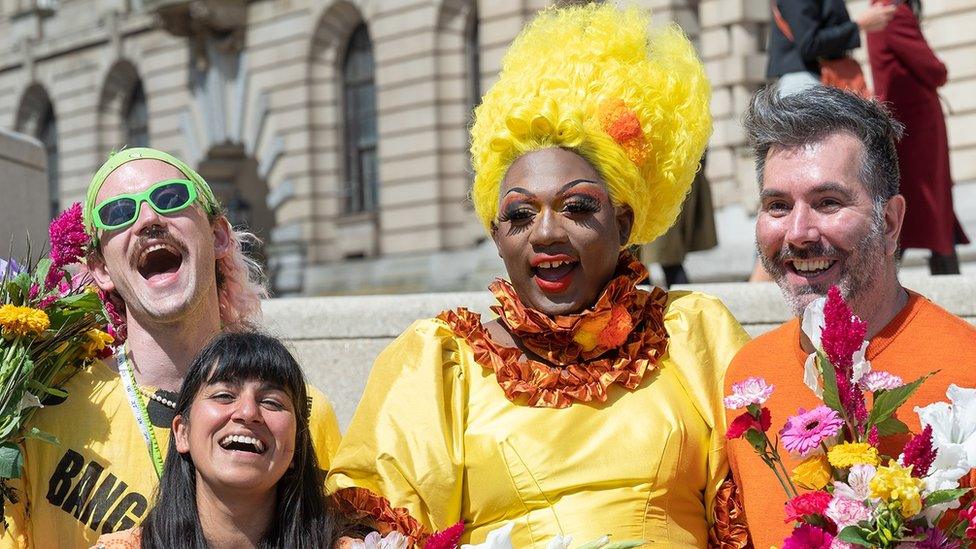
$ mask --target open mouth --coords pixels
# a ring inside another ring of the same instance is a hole
[[[226,450],[251,453],[259,455],[265,453],[265,446],[263,442],[256,438],[244,435],[227,435],[219,441],[219,445]]]
[[[833,265],[837,263],[837,260],[825,259],[811,259],[807,260],[801,259],[795,259],[788,263],[792,271],[798,275],[807,278],[813,278],[822,274],[830,270]]]
[[[571,259],[555,259],[557,260],[539,262],[534,266],[531,269],[537,284],[543,291],[550,292],[559,292],[567,289],[572,281],[573,274],[579,262]]]
[[[175,273],[180,269],[183,259],[183,253],[173,246],[165,243],[158,243],[149,246],[141,252],[137,265],[137,270],[144,279],[149,280],[156,276]]]

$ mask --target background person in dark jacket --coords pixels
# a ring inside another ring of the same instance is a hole
[[[931,250],[929,265],[931,274],[959,274],[959,265],[954,245],[969,242],[954,212],[946,126],[937,89],[947,82],[947,69],[934,53],[921,32],[918,18],[922,8],[919,0],[896,4],[893,19],[883,31],[869,34],[867,42],[876,95],[888,103],[893,115],[906,126],[904,136],[897,146],[901,175],[901,191],[906,201],[906,211],[900,242],[901,248],[921,248]],[[887,2],[880,0],[875,5]]]
[[[872,4],[855,20],[851,20],[843,0],[772,0],[792,32],[794,41],[789,40],[778,27],[774,20],[770,25],[770,37],[768,47],[767,77],[779,79],[779,94],[784,96],[818,84],[820,80],[819,58],[839,58],[848,51],[860,46],[859,31],[872,32],[882,30],[893,16],[896,7],[882,4]]]

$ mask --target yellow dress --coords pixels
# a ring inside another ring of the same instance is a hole
[[[428,533],[465,521],[465,543],[481,543],[489,532],[510,520],[515,522],[512,538],[514,547],[543,547],[555,535],[572,535],[576,546],[609,533],[616,540],[643,540],[675,547],[705,547],[715,494],[727,475],[722,397],[724,371],[748,337],[720,300],[699,293],[671,292],[664,310],[664,325],[669,337],[667,351],[633,390],[610,384],[605,402],[576,402],[566,408],[532,407],[508,400],[493,371],[476,363],[471,345],[445,322],[434,318],[415,322],[376,359],[362,400],[337,452],[328,481],[330,491],[346,490],[388,505],[383,519],[402,527],[412,524]]]

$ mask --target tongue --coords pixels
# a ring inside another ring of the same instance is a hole
[[[558,281],[567,275],[576,265],[576,263],[567,263],[558,267],[550,268],[545,268],[537,267],[535,270],[537,276],[542,279],[548,281]]]

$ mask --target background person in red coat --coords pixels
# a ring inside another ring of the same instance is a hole
[[[931,274],[959,274],[959,266],[954,245],[969,242],[953,210],[951,189],[953,184],[950,171],[946,126],[937,90],[947,79],[947,68],[936,56],[924,38],[919,25],[921,0],[898,1],[874,0],[874,4],[893,3],[897,6],[893,19],[882,31],[867,33],[868,51],[876,95],[883,101],[889,102],[893,115],[905,125],[904,137],[897,145],[902,180],[901,187],[907,206],[900,244],[902,248],[922,248],[931,250],[930,269]]]

